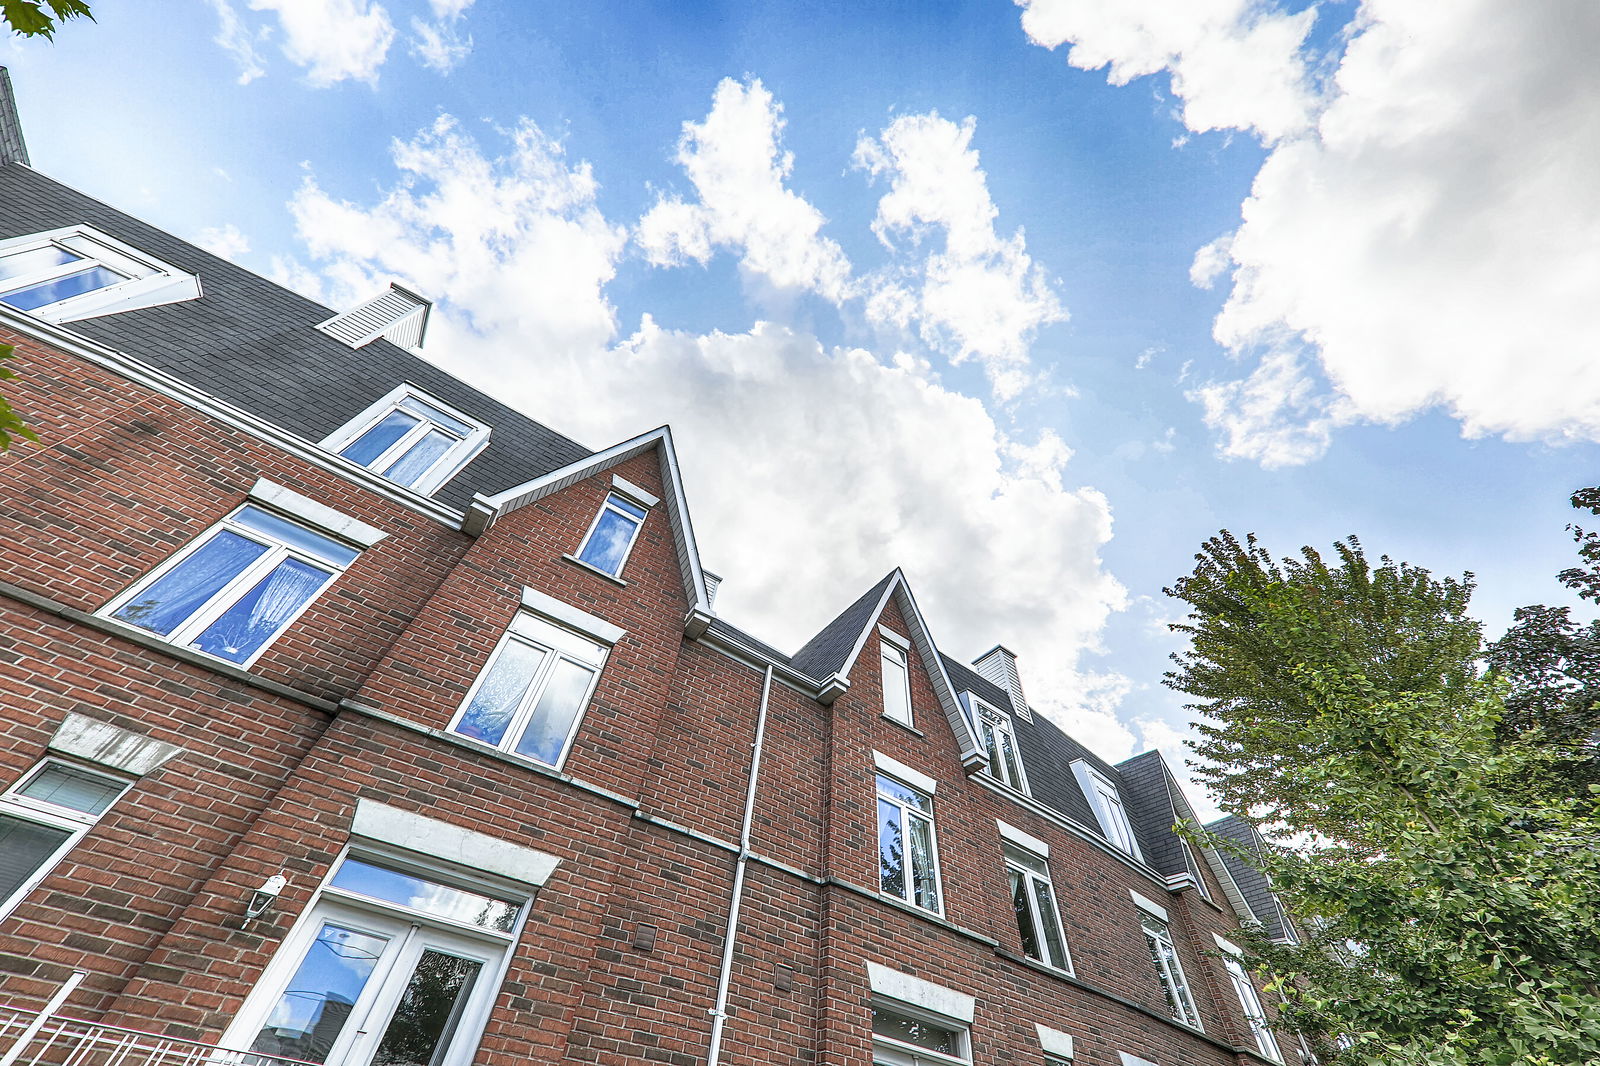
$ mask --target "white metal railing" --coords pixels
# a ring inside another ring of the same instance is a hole
[[[218,1046],[141,1031],[63,1017],[56,1013],[84,975],[75,972],[43,1009],[32,1011],[0,1006],[0,1066],[311,1066],[292,1059],[226,1049]]]

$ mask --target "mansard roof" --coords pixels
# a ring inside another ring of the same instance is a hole
[[[1269,937],[1281,940],[1294,938],[1266,874],[1244,858],[1228,850],[1218,849],[1223,862],[1237,885],[1251,914],[1265,929]],[[1256,830],[1245,820],[1231,815],[1207,824],[1204,828],[1242,846],[1249,854],[1260,855],[1263,842]]]
[[[415,354],[380,338],[356,350],[313,328],[335,311],[19,164],[0,164],[0,240],[86,224],[201,279],[203,298],[72,321],[70,331],[136,358],[262,419],[316,443],[324,439],[404,381],[492,426],[489,444],[433,496],[443,504],[462,510],[477,493],[495,493],[591,454],[589,449],[490,397]]]

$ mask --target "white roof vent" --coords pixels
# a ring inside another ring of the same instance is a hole
[[[1005,691],[1010,699],[1015,715],[1031,722],[1032,716],[1023,691],[1016,663],[1016,654],[1002,645],[998,645],[972,663],[979,674]]]
[[[422,346],[432,302],[391,282],[389,290],[319,324],[315,327],[353,348],[360,348],[381,336],[404,348],[415,349]]]
[[[722,581],[722,577],[707,570],[701,569],[706,584],[708,599],[707,606],[713,609],[718,589]]]

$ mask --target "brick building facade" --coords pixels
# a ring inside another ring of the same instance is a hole
[[[429,307],[403,288],[342,316],[45,177],[25,164],[14,118],[1,109],[0,262],[0,340],[18,351],[6,395],[43,440],[0,457],[0,790],[0,1050],[80,970],[60,1012],[85,1032],[159,1034],[207,1061],[462,1066],[470,1062],[860,1064],[1225,1064],[1282,1058],[1226,945],[1242,921],[1280,921],[1248,870],[1187,846],[1170,829],[1191,811],[1157,753],[1109,766],[1026,706],[1014,659],[1003,647],[968,665],[940,653],[902,573],[890,573],[793,655],[768,647],[717,614],[666,428],[594,452],[451,378],[415,353]]]

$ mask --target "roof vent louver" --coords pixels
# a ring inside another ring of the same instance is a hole
[[[1032,716],[1023,692],[1014,652],[1002,645],[998,645],[974,661],[973,665],[979,674],[1005,691],[1010,699],[1015,716],[1031,722]]]
[[[317,329],[354,348],[359,348],[382,336],[402,348],[415,349],[422,346],[431,307],[430,301],[392,282],[387,291],[317,325]]]

